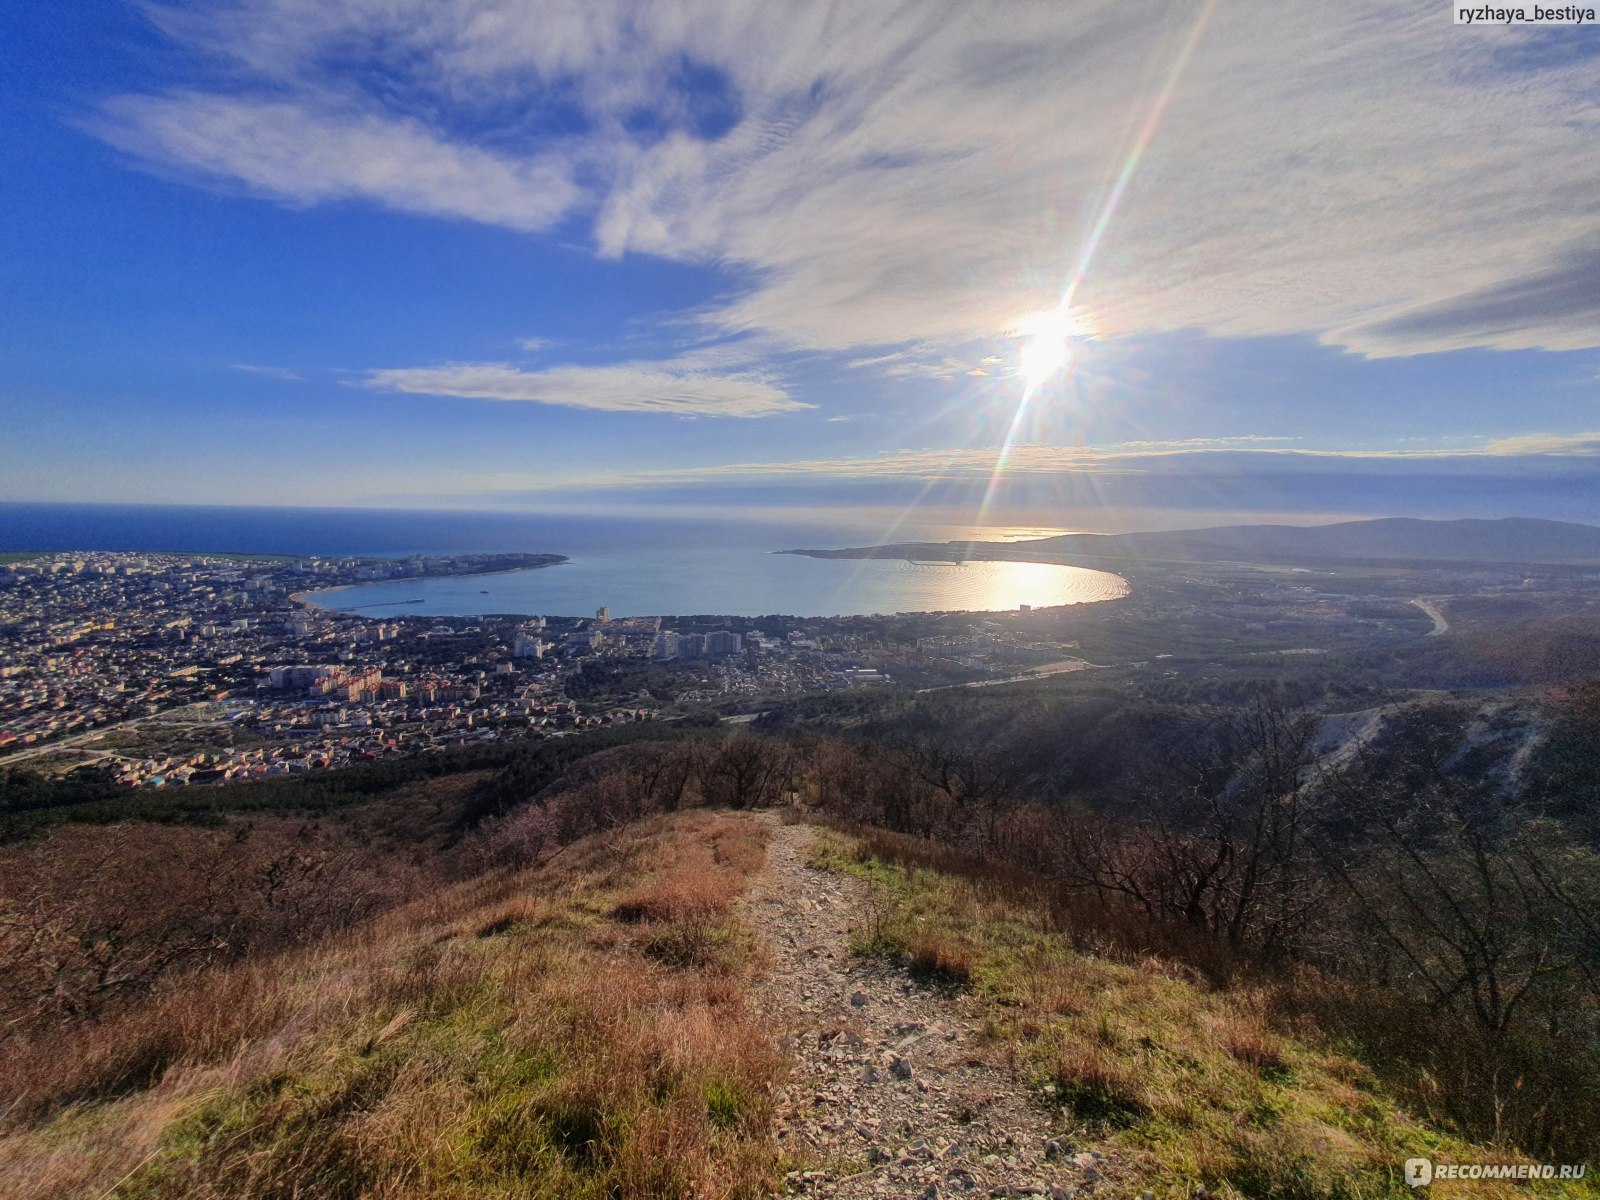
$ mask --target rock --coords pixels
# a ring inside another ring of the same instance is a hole
[[[857,990],[850,995],[849,1002],[853,1007],[865,1007],[869,1000],[868,994],[863,991]]]

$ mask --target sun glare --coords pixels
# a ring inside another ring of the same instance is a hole
[[[1018,351],[1017,365],[1027,387],[1031,392],[1068,365],[1072,356],[1069,340],[1071,322],[1065,313],[1058,309],[1034,315],[1019,324],[1015,335],[1022,341]]]

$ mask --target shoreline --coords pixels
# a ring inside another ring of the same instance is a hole
[[[353,612],[357,609],[338,609],[317,603],[311,596],[319,596],[374,584],[408,582],[422,583],[430,580],[470,578],[511,574],[562,565],[571,561],[567,555],[534,555],[547,561],[489,568],[484,570],[440,573],[381,580],[365,580],[336,584],[310,592],[302,591],[289,594],[288,599],[291,604],[322,612]],[[396,601],[381,605],[385,607],[407,603],[404,601]]]
[[[445,599],[452,612],[416,611],[408,608],[408,599],[383,600],[340,608],[314,599],[353,589],[389,587],[406,582],[424,584],[433,579],[461,578],[493,574],[512,574],[537,568],[512,568],[452,575],[360,581],[296,593],[289,599],[305,608],[328,613],[368,613],[379,608],[391,610],[383,618],[441,618],[462,619],[485,616],[543,615],[573,620],[585,620],[590,610],[559,612],[547,605],[509,612],[493,607],[473,608],[468,597],[460,596]],[[1009,604],[999,607],[936,606],[895,608],[890,610],[863,607],[858,610],[820,613],[791,611],[782,608],[738,609],[672,606],[670,597],[666,607],[614,612],[616,618],[635,617],[681,618],[692,617],[752,619],[765,616],[781,616],[803,620],[832,620],[879,616],[939,616],[1017,614],[1020,606]],[[1032,612],[1047,612],[1094,605],[1127,598],[1135,592],[1134,583],[1119,572],[1067,562],[1037,563],[1084,575],[1103,577],[1101,594],[1087,596],[1066,598],[1031,602]],[[822,560],[845,556],[828,552],[812,554],[802,551],[777,550],[761,552],[757,555],[797,555]],[[932,567],[963,564],[947,560],[923,560],[921,564]],[[1038,560],[971,560],[1005,564],[1034,562]],[[880,554],[873,558],[899,558]],[[656,603],[651,597],[644,597],[646,603]],[[916,597],[905,597],[914,604]]]

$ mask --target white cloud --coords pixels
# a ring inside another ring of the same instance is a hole
[[[1021,313],[1052,306],[1088,244],[1097,248],[1075,299],[1105,333],[1201,328],[1223,335],[1308,333],[1376,355],[1479,346],[1568,348],[1600,344],[1593,285],[1600,212],[1593,202],[1593,148],[1600,126],[1591,59],[1550,53],[1542,31],[1455,28],[1434,7],[1391,0],[1354,0],[1303,19],[1266,0],[1175,7],[1164,0],[932,0],[912,5],[783,6],[749,0],[344,0],[241,0],[200,10],[155,10],[171,36],[229,61],[255,97],[195,91],[119,98],[110,104],[104,135],[131,153],[300,203],[359,197],[405,210],[538,231],[574,211],[592,215],[594,246],[605,255],[640,253],[738,268],[752,286],[705,317],[713,326],[807,349],[966,345],[1009,329]],[[552,94],[581,109],[580,133],[551,134],[528,122]],[[696,65],[728,117],[710,138],[696,117],[708,94],[677,85],[685,61]],[[1093,232],[1119,175],[1136,165],[1100,240]],[[1192,57],[1165,92],[1198,11],[1208,14]],[[368,75],[323,66],[365,57],[384,68]],[[648,138],[628,132],[642,108],[658,117]],[[939,352],[900,367],[943,367]]]
[[[432,216],[459,217],[531,232],[551,226],[580,198],[568,164],[553,154],[518,160],[444,140],[415,120],[337,108],[318,111],[298,102],[219,97],[193,91],[161,96],[126,96],[111,101],[95,130],[113,144],[156,165],[181,168],[207,177],[235,181],[251,190],[296,204],[355,199],[377,201],[401,211]]]
[[[989,479],[1002,455],[997,447],[949,449],[901,449],[869,455],[773,462],[741,463],[627,472],[588,479],[587,484],[612,486],[796,479],[887,479],[942,480]],[[1138,441],[1099,446],[1087,445],[1063,446],[1028,444],[1013,447],[1004,455],[1004,473],[1008,476],[1051,475],[1067,472],[1121,473],[1129,471],[1134,460],[1245,450],[1266,453],[1274,443],[1286,443],[1295,439],[1250,436],[1166,441]]]
[[[518,401],[611,412],[655,413],[682,416],[760,417],[813,407],[791,398],[775,383],[751,374],[715,375],[685,368],[680,361],[627,363],[601,367],[562,366],[529,373],[504,363],[451,363],[433,367],[372,370],[359,385],[372,390],[500,401]]]
[[[1600,456],[1600,431],[1564,435],[1532,434],[1492,439],[1486,446],[1485,453],[1498,456],[1540,455],[1558,457],[1583,457]]]
[[[918,344],[890,352],[852,360],[847,364],[851,369],[873,368],[886,377],[902,379],[925,378],[948,380],[965,375],[985,376],[992,373],[976,364],[926,344]],[[986,356],[985,361],[999,362],[992,356]]]
[[[304,375],[292,369],[280,367],[236,363],[230,365],[230,369],[258,377],[287,382],[304,382]]]
[[[1600,432],[1567,436],[1531,435],[1492,439],[1473,439],[1457,447],[1425,450],[1307,450],[1290,445],[1296,438],[1260,436],[1128,441],[1103,445],[1018,445],[1002,455],[998,447],[947,449],[901,449],[868,455],[775,462],[752,462],[628,472],[561,481],[561,486],[627,486],[707,483],[897,479],[923,481],[988,480],[1001,465],[1004,478],[1146,473],[1158,461],[1192,469],[1225,454],[1235,462],[1248,460],[1256,464],[1344,460],[1352,464],[1412,463],[1503,459],[1532,461],[1600,456]]]

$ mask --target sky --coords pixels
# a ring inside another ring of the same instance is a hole
[[[776,4],[751,0],[222,0],[212,3],[8,0],[0,25],[0,500],[530,509],[945,512],[971,521],[1112,529],[1238,517],[1537,515],[1600,522],[1600,28],[1455,26],[1437,0],[1292,8],[1256,0]]]

